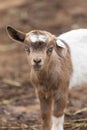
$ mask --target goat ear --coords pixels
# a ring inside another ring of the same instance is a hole
[[[65,57],[67,50],[65,43],[61,40],[60,39],[56,39],[56,51],[59,56],[64,57]]]
[[[17,30],[10,26],[7,26],[7,33],[9,34],[10,38],[14,39],[15,40],[20,42],[24,42],[25,38],[25,36],[26,34],[22,32]]]

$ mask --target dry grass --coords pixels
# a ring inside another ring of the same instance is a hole
[[[70,121],[65,122],[64,127],[65,129],[69,128],[76,129],[84,128],[83,129],[87,128],[87,118],[84,118],[76,119],[75,116],[79,115],[85,112],[87,112],[87,108],[82,108],[84,109],[79,109],[79,110],[72,114],[66,112],[66,115],[70,116],[71,118],[73,115],[74,119],[72,120],[68,120]]]

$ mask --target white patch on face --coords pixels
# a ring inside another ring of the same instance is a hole
[[[29,37],[31,41],[32,42],[36,42],[38,38],[37,35],[32,34],[30,35],[29,36]]]
[[[47,36],[45,35],[40,35],[42,34],[37,35],[33,34],[30,34],[29,37],[32,43],[33,42],[34,43],[39,41],[46,42],[47,38]]]
[[[51,130],[64,130],[63,127],[64,119],[64,115],[60,116],[62,117],[58,117],[58,118],[53,116],[52,121],[52,126]]]
[[[45,35],[39,35],[39,41],[41,41],[45,42],[47,40],[47,36]]]

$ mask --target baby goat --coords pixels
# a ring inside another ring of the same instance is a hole
[[[25,46],[25,50],[28,58],[29,64],[29,79],[35,87],[37,91],[40,102],[42,121],[42,130],[63,130],[64,116],[64,111],[66,107],[68,98],[68,93],[69,87],[74,87],[72,86],[78,85],[84,82],[87,82],[86,78],[87,76],[87,42],[86,44],[87,38],[87,30],[85,29],[75,30],[64,34],[57,37],[48,32],[44,31],[36,30],[30,31],[30,32],[26,34],[17,30],[10,26],[8,26],[7,29],[9,36],[15,40],[20,42],[24,44]]]

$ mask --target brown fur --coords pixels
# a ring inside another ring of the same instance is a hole
[[[67,44],[65,43],[64,43],[66,47],[66,53],[64,57],[61,57],[60,53],[63,51],[60,47],[57,47],[55,43],[56,41],[56,37],[49,33],[45,31],[34,30],[26,35],[25,38],[25,44],[29,46],[30,50],[30,52],[29,54],[27,53],[29,64],[29,68],[30,72],[29,77],[32,83],[37,90],[38,96],[40,101],[41,113],[43,125],[42,126],[42,130],[51,130],[51,118],[52,112],[54,116],[59,117],[63,115],[65,108],[67,104],[68,92],[70,79],[72,72],[72,65],[71,61],[69,48]],[[46,40],[46,45],[42,46],[38,46],[41,44],[37,43],[37,46],[33,47],[31,41],[30,43],[29,37],[30,33],[43,34],[47,35],[48,37],[47,42]],[[41,64],[42,66],[41,70],[35,71],[32,67],[34,57],[35,58],[41,58],[42,62]],[[46,50],[49,46],[51,46],[55,49],[51,52],[47,53]],[[53,108],[53,113],[52,110],[52,106]],[[64,42],[63,40],[62,42]]]
[[[59,117],[63,115],[66,105],[67,105],[68,91],[69,86],[70,78],[72,71],[72,66],[70,58],[70,54],[69,49],[66,43],[65,42],[67,49],[67,53],[65,57],[63,58],[57,55],[58,54],[54,51],[50,58],[50,60],[46,65],[43,69],[43,70],[36,72],[33,70],[31,70],[30,74],[30,78],[32,83],[35,87],[37,90],[40,101],[41,111],[42,118],[43,122],[43,126],[42,130],[50,130],[51,128],[51,123],[52,107],[52,103],[54,107],[53,111],[53,115],[57,117]],[[55,49],[59,49],[61,48],[57,48]],[[58,50],[57,50],[55,51],[60,51]]]

